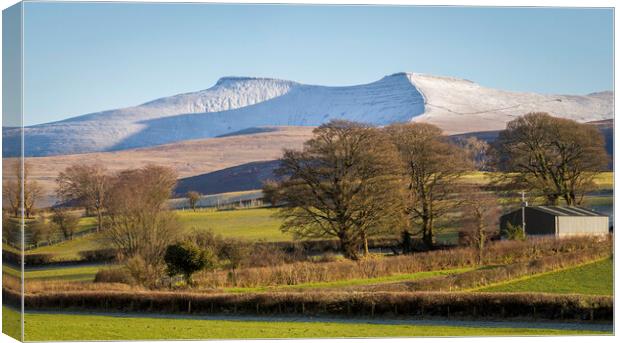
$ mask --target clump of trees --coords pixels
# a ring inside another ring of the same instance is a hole
[[[58,185],[57,194],[66,204],[77,204],[94,213],[97,218],[97,231],[103,230],[103,236],[116,249],[119,259],[136,282],[146,286],[156,286],[165,270],[164,255],[168,246],[178,240],[181,227],[174,213],[168,209],[166,204],[176,184],[177,175],[173,169],[152,164],[141,168],[126,170],[113,174],[100,165],[88,165],[78,164],[69,167],[59,174],[57,181]],[[71,238],[78,220],[62,206],[57,206],[51,218],[52,224],[58,227],[66,238]]]
[[[435,222],[456,206],[459,199],[454,198],[459,186],[458,179],[466,172],[472,170],[472,165],[463,149],[450,142],[438,127],[425,123],[394,124],[386,129],[400,155],[400,162],[403,166],[404,188],[407,194],[406,205],[406,211],[412,220],[412,224],[418,227],[423,241],[427,247],[433,247],[435,243]]]
[[[556,205],[561,199],[567,205],[577,205],[582,202],[584,194],[595,188],[593,179],[597,173],[605,169],[608,164],[608,157],[604,148],[603,137],[596,127],[571,120],[553,117],[546,113],[529,113],[508,123],[506,129],[500,132],[499,137],[493,145],[495,166],[499,170],[507,173],[498,174],[496,182],[500,184],[509,184],[510,188],[527,190],[545,198],[547,204]]]
[[[284,220],[282,230],[303,238],[335,237],[339,239],[343,254],[348,258],[357,259],[362,245],[364,254],[368,254],[367,239],[372,236],[401,233],[408,241],[405,251],[412,252],[411,234],[420,234],[425,244],[431,248],[435,243],[436,222],[457,205],[458,200],[455,196],[459,187],[458,179],[473,167],[466,151],[446,138],[437,126],[421,123],[397,124],[380,129],[357,123],[342,121],[333,121],[316,129],[314,138],[305,143],[303,151],[286,150],[277,173],[283,181],[266,183],[263,191],[267,200],[281,207],[279,214]]]
[[[57,194],[60,199],[65,202],[73,202],[77,205],[83,206],[87,211],[93,211],[97,219],[97,231],[102,230],[103,226],[104,212],[106,208],[111,182],[111,176],[105,167],[99,164],[89,165],[81,164],[77,164],[69,167],[59,174],[57,178]]]
[[[265,190],[266,198],[276,199],[283,204],[278,215],[283,219],[282,230],[301,238],[315,238],[334,237],[339,240],[343,254],[348,258],[358,259],[360,245],[364,245],[364,253],[368,254],[367,241],[369,236],[391,231],[405,226],[404,207],[400,171],[401,167],[396,150],[385,133],[371,126],[345,121],[333,121],[314,129],[314,137],[305,143],[302,151],[285,150],[276,173],[284,179],[274,187],[271,183]]]
[[[50,218],[51,223],[53,228],[58,232],[60,232],[65,239],[72,239],[79,222],[79,216],[72,213],[65,207],[57,207],[52,210],[52,214]]]
[[[42,194],[42,189],[36,181],[30,179],[30,166],[26,161],[22,164],[21,160],[9,161],[4,162],[12,164],[8,169],[12,172],[3,178],[3,203],[7,208],[8,212],[15,217],[19,217],[23,208],[25,218],[32,218],[36,204]]]

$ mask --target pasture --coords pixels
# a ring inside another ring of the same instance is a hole
[[[77,266],[68,266],[30,269],[25,271],[24,275],[26,281],[32,281],[36,280],[41,281],[48,280],[71,281],[89,282],[93,281],[97,272],[106,265],[91,265],[83,266],[79,265]],[[7,274],[14,277],[20,277],[20,271],[9,265],[3,264],[2,269],[3,273]]]
[[[225,237],[238,238],[249,240],[282,241],[287,241],[292,240],[292,235],[281,232],[280,229],[281,220],[273,216],[277,210],[270,208],[256,208],[252,209],[222,210],[199,210],[195,212],[190,210],[176,211],[183,226],[187,230],[210,230]]]
[[[477,291],[486,292],[534,292],[568,294],[607,295],[613,295],[613,260],[610,258],[593,262],[583,265],[553,272],[545,273],[479,289]]]
[[[497,336],[520,335],[588,335],[611,334],[610,330],[601,330],[600,326],[589,329],[587,325],[568,329],[537,327],[532,324],[513,325],[509,323],[481,324],[461,323],[457,321],[443,323],[407,321],[368,321],[311,319],[297,320],[293,318],[257,318],[205,319],[201,317],[179,316],[158,316],[146,317],[123,315],[40,313],[26,313],[25,318],[26,327],[25,339],[31,341],[54,340],[103,340],[162,339],[226,339],[275,338],[321,338],[354,337],[397,337],[432,336]],[[18,312],[3,306],[3,322],[15,322]]]

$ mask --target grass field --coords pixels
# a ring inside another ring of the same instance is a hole
[[[538,292],[551,293],[574,294],[605,295],[613,295],[613,263],[612,259],[607,259],[563,270],[530,277],[522,279],[478,289],[477,291],[490,292]]]
[[[80,258],[79,253],[81,251],[93,250],[105,248],[105,246],[102,242],[102,236],[97,233],[84,236],[52,245],[38,248],[27,251],[28,254],[54,254],[54,260],[59,261],[76,260]]]
[[[269,208],[256,208],[254,209],[244,209],[223,211],[205,210],[193,212],[191,211],[177,211],[182,225],[187,229],[210,230],[225,237],[230,237],[241,238],[251,240],[282,241],[291,240],[293,236],[281,232],[280,229],[281,220],[273,216],[276,210]]]
[[[496,173],[490,172],[484,172],[478,171],[469,173],[461,177],[461,179],[464,183],[475,184],[480,184],[480,185],[488,183],[491,179],[491,177]],[[599,189],[613,189],[613,172],[603,172],[594,177],[594,182]]]
[[[60,314],[26,313],[25,318],[25,339],[29,341],[60,340],[90,340],[175,339],[230,339],[259,338],[310,338],[333,337],[401,337],[424,336],[485,336],[520,335],[579,335],[612,334],[606,331],[572,330],[564,330],[540,328],[520,328],[496,326],[490,327],[457,326],[441,325],[389,324],[379,324],[359,322],[284,321],[208,320],[197,318],[136,317],[92,314]],[[18,323],[18,313],[3,306],[3,323]]]
[[[21,337],[21,322],[20,313],[12,309],[5,307],[7,306],[2,306],[2,332],[14,338],[19,340]]]
[[[105,267],[105,265],[91,265],[89,266],[68,266],[53,268],[48,268],[36,270],[27,270],[25,273],[25,277],[26,281],[31,280],[51,280],[74,281],[93,281],[96,274],[99,270]],[[3,273],[16,277],[20,277],[20,271],[8,265],[3,265]]]

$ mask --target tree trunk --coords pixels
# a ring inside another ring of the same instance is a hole
[[[369,254],[369,253],[368,239],[365,232],[362,232],[362,236],[364,248],[364,256],[368,256]]]
[[[103,219],[102,212],[100,208],[98,208],[96,209],[97,215],[97,227],[96,232],[100,232],[102,228],[102,223]]]
[[[434,236],[432,222],[428,219],[430,218],[423,218],[423,241],[427,248],[431,249],[434,245]]]
[[[359,247],[354,240],[352,240],[349,234],[346,230],[341,230],[339,234],[339,238],[342,252],[345,258],[356,260],[359,258],[358,253],[358,249]]]

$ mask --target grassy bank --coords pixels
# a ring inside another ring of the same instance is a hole
[[[285,321],[272,321],[211,320],[184,318],[152,318],[103,315],[47,314],[26,314],[26,340],[112,340],[153,339],[236,339],[259,338],[306,338],[351,337],[403,337],[426,336],[492,336],[515,335],[584,335],[611,334],[609,332],[582,330],[565,330],[536,328],[487,327],[478,327],[450,325],[382,324],[375,324],[355,322]],[[3,308],[3,316],[11,316],[12,309]]]
[[[572,294],[613,295],[613,259],[606,259],[580,266],[543,274],[522,279],[482,288],[477,290],[484,292],[538,292],[549,293]]]
[[[93,281],[96,274],[105,265],[91,265],[87,266],[68,266],[52,268],[48,268],[35,270],[27,270],[24,274],[26,281],[31,281],[38,280],[42,281],[47,280],[72,281]],[[14,277],[20,277],[20,271],[9,265],[3,265],[3,272]]]

